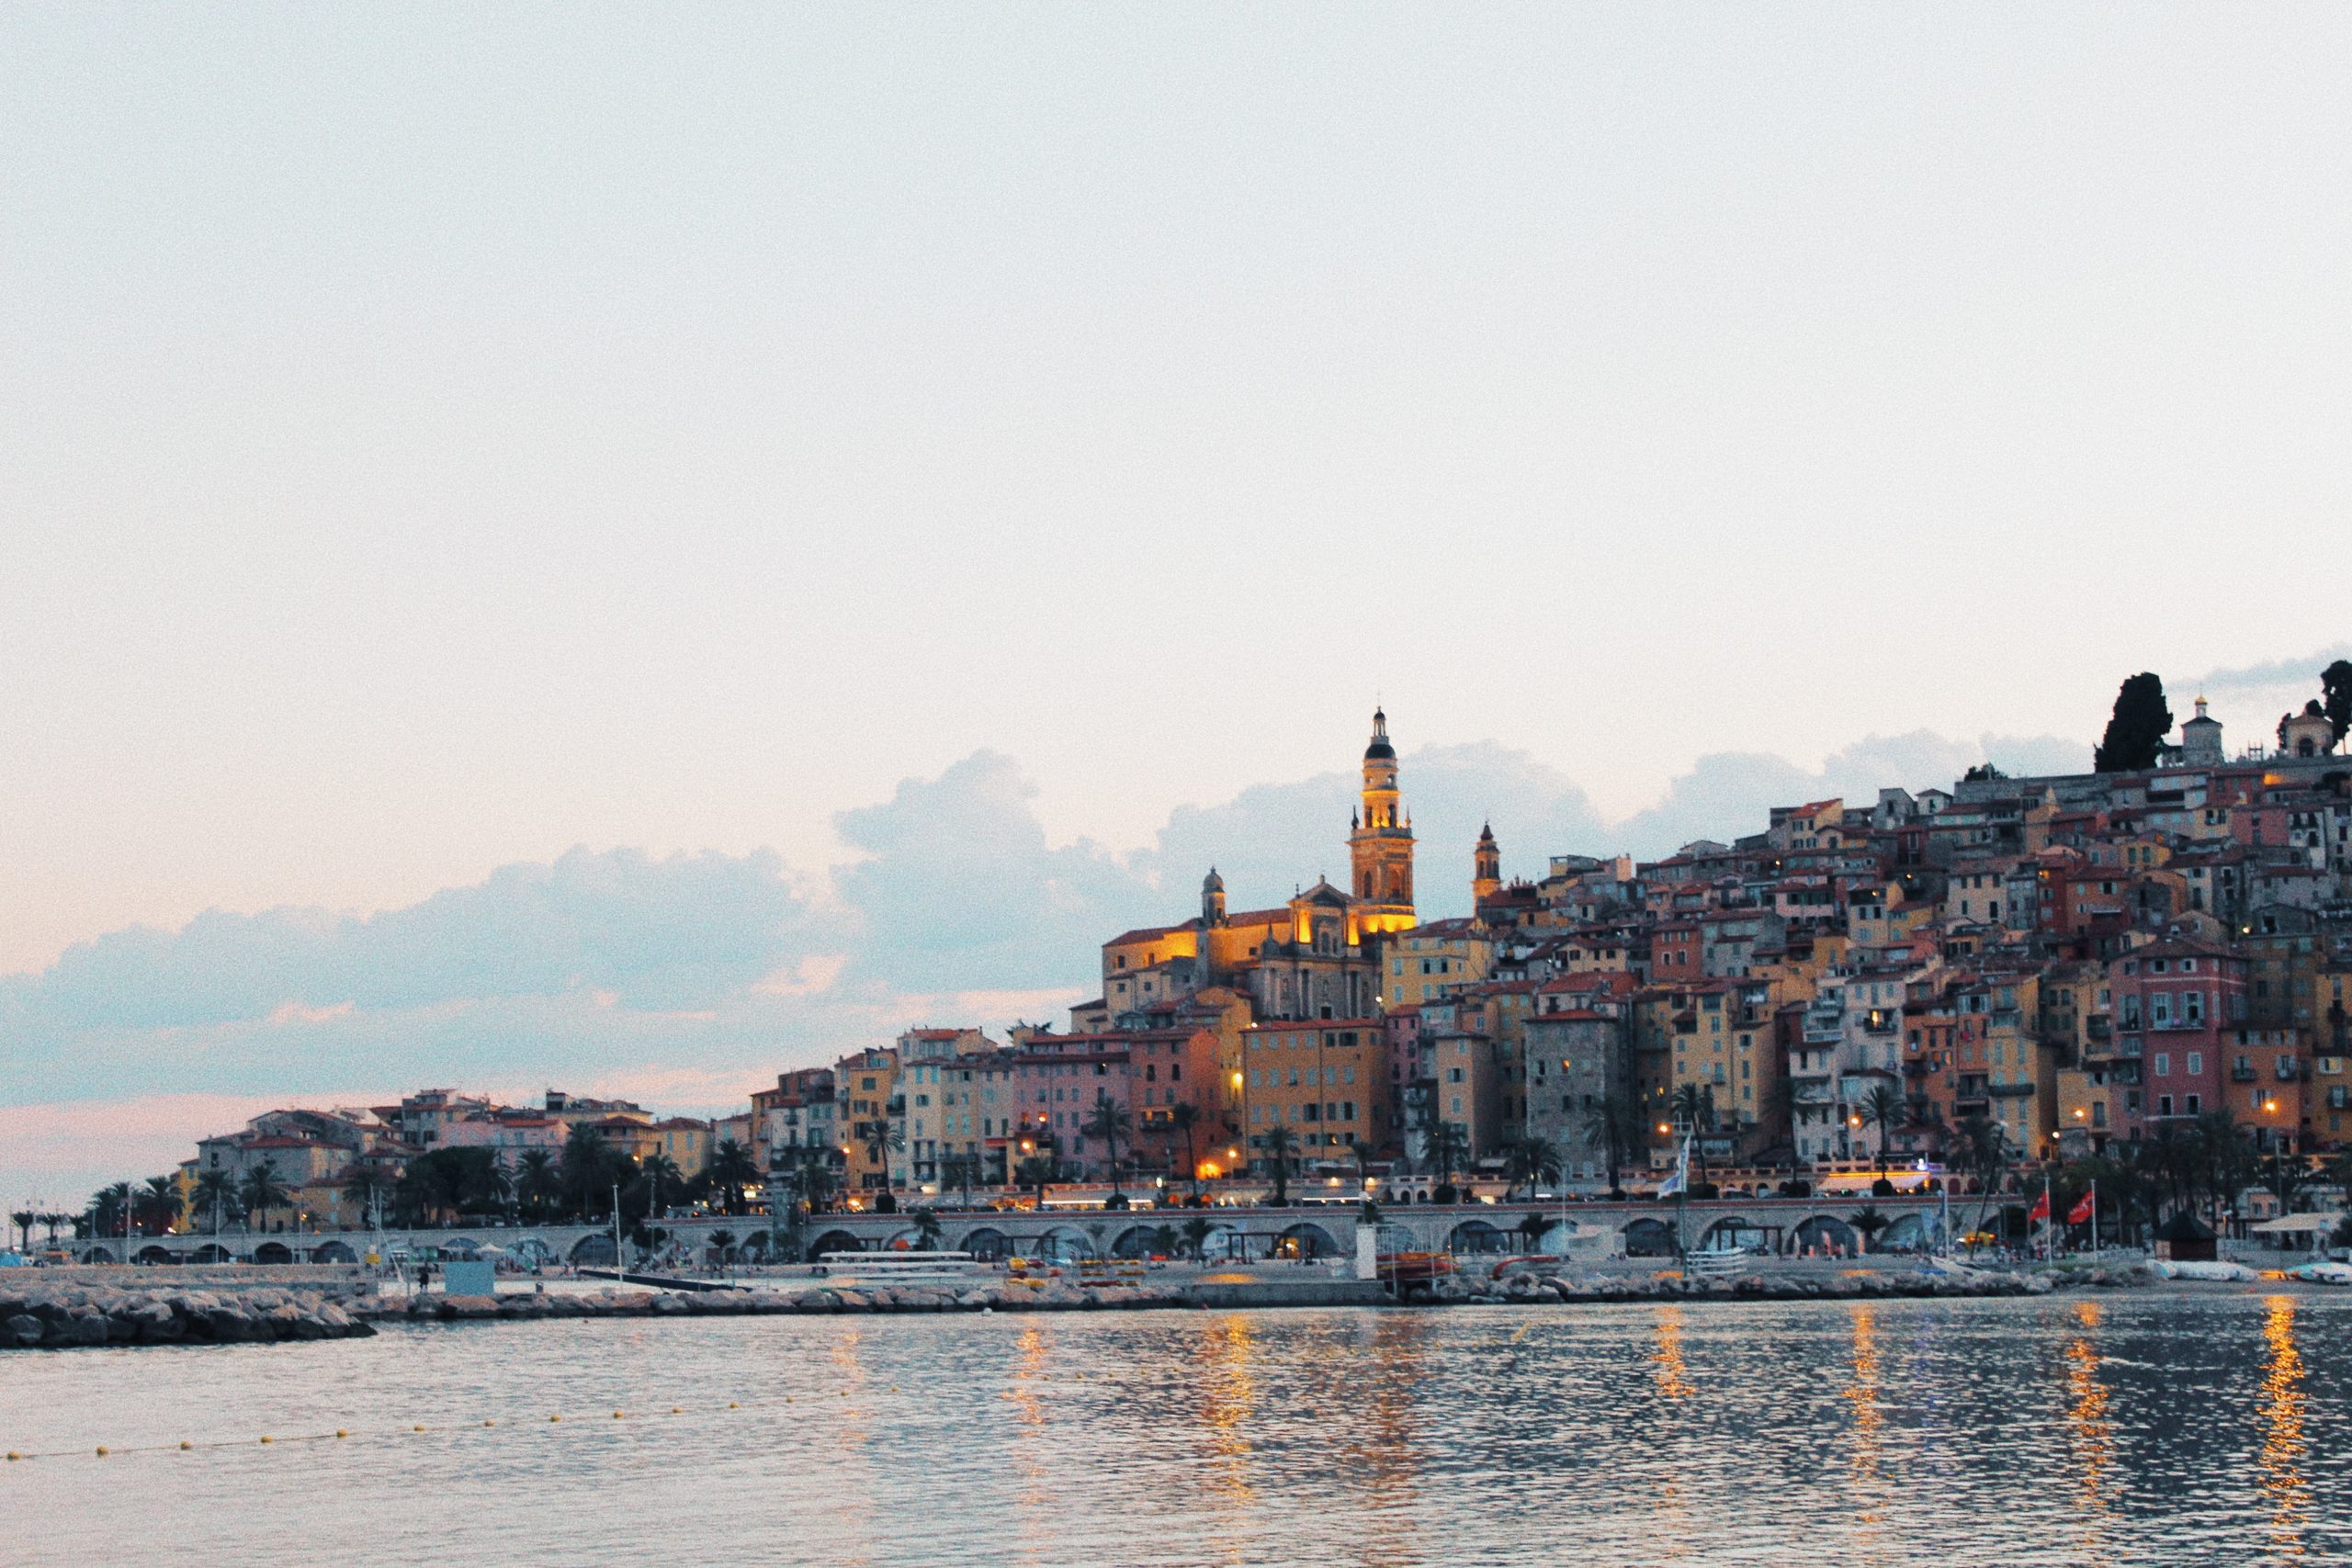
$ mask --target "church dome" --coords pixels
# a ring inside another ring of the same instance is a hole
[[[1396,753],[1386,735],[1385,711],[1376,709],[1374,717],[1374,730],[1372,739],[1364,754],[1365,760],[1395,760]]]

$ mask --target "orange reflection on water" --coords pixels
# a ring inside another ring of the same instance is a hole
[[[868,1424],[874,1413],[865,1399],[869,1380],[861,1351],[865,1335],[862,1326],[854,1318],[844,1322],[830,1346],[830,1359],[842,1379],[841,1424],[838,1432],[839,1457],[848,1474],[864,1478],[843,1487],[846,1506],[842,1520],[843,1540],[839,1560],[847,1568],[864,1568],[869,1562],[871,1483],[869,1468],[862,1462],[872,1435]]]
[[[1036,1517],[1059,1506],[1050,1475],[1051,1466],[1045,1451],[1047,1416],[1043,1389],[1051,1346],[1049,1337],[1033,1318],[1015,1341],[1018,1359],[1012,1375],[1012,1385],[1005,1396],[1013,1405],[1015,1427],[1010,1450],[1015,1472],[1020,1478],[1019,1506],[1023,1517]],[[1033,1563],[1044,1562],[1038,1539],[1031,1532],[1023,1532],[1023,1560]]]
[[[1681,1345],[1683,1316],[1680,1307],[1663,1303],[1657,1308],[1655,1348],[1651,1355],[1657,1391],[1668,1401],[1682,1401],[1696,1392],[1689,1381]],[[1653,1480],[1657,1504],[1657,1528],[1664,1558],[1671,1562],[1688,1555],[1689,1516],[1679,1476],[1669,1459],[1663,1456]],[[1660,1432],[1660,1441],[1671,1440],[1671,1432]]]
[[[1695,1392],[1686,1377],[1686,1367],[1681,1348],[1682,1314],[1679,1306],[1662,1305],[1657,1310],[1656,1331],[1657,1345],[1651,1358],[1656,1367],[1656,1378],[1659,1393],[1667,1398],[1679,1400],[1690,1397]]]
[[[1420,1313],[1384,1313],[1373,1317],[1370,1346],[1374,1377],[1364,1414],[1363,1440],[1348,1445],[1348,1460],[1359,1471],[1362,1497],[1370,1513],[1372,1527],[1363,1544],[1363,1561],[1374,1568],[1396,1568],[1422,1561],[1412,1508],[1422,1497],[1417,1394],[1427,1374],[1426,1353],[1434,1314]]]
[[[1218,1320],[1201,1339],[1203,1416],[1208,1457],[1206,1498],[1216,1505],[1224,1540],[1223,1555],[1229,1561],[1241,1562],[1252,1549],[1255,1529],[1263,1523],[1256,1517],[1256,1492],[1250,1477],[1252,1445],[1247,1431],[1255,1414],[1257,1389],[1250,1364],[1254,1347],[1250,1323],[1245,1315],[1232,1313]]]
[[[2264,1335],[2270,1353],[2261,1391],[2265,1434],[2258,1462],[2262,1489],[2272,1508],[2269,1533],[2275,1559],[2299,1562],[2305,1555],[2302,1537],[2310,1484],[2301,1472],[2307,1450],[2304,1425],[2306,1398],[2301,1387],[2304,1368],[2293,1337],[2294,1299],[2283,1295],[2267,1298]]]
[[[1852,1376],[1844,1394],[1852,1407],[1852,1439],[1849,1451],[1852,1490],[1855,1500],[1856,1543],[1864,1561],[1876,1561],[1883,1546],[1877,1532],[1885,1520],[1889,1500],[1883,1470],[1884,1414],[1879,1399],[1881,1365],[1874,1335],[1875,1316],[1868,1306],[1858,1304],[1852,1309],[1850,1365]]]
[[[2079,1559],[2088,1563],[2106,1560],[2105,1538],[2109,1508],[2108,1474],[2114,1460],[2113,1427],[2109,1412],[2109,1393],[2099,1373],[2101,1359],[2091,1336],[2101,1321],[2101,1308],[2095,1301],[2077,1302],[2074,1312],[2084,1332],[2065,1347],[2068,1403],[2065,1411],[2066,1432],[2083,1529]]]

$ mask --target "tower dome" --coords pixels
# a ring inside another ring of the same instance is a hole
[[[1364,754],[1366,761],[1376,759],[1393,761],[1396,755],[1386,733],[1385,711],[1375,707],[1373,734]]]

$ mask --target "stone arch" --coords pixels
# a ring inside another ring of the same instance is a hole
[[[1500,1254],[1510,1250],[1508,1234],[1487,1220],[1473,1217],[1453,1226],[1447,1237],[1447,1250],[1453,1253]]]
[[[1816,1213],[1801,1222],[1792,1235],[1792,1249],[1801,1255],[1809,1250],[1816,1255],[1854,1256],[1860,1251],[1860,1235],[1843,1220],[1834,1215]]]
[[[93,1264],[112,1264],[117,1260],[113,1253],[107,1246],[91,1246],[82,1256],[82,1262]]]
[[[517,1261],[526,1267],[535,1268],[542,1267],[555,1257],[555,1249],[545,1237],[534,1235],[523,1237],[515,1241],[511,1250]]]
[[[583,1236],[570,1249],[569,1259],[574,1266],[614,1267],[617,1260],[616,1245],[611,1235],[595,1232]]]
[[[1758,1234],[1753,1226],[1742,1217],[1728,1215],[1717,1219],[1701,1234],[1698,1243],[1699,1250],[1724,1250],[1750,1244],[1746,1237]]]
[[[863,1251],[864,1247],[856,1235],[844,1230],[833,1229],[821,1233],[809,1246],[809,1256],[813,1258],[821,1258],[826,1253]]]
[[[1074,1225],[1056,1224],[1049,1226],[1038,1235],[1023,1245],[1028,1255],[1045,1261],[1058,1263],[1073,1263],[1096,1257],[1095,1245],[1085,1233]]]
[[[1275,1243],[1273,1255],[1305,1260],[1337,1256],[1340,1249],[1331,1234],[1320,1225],[1310,1222],[1301,1222],[1283,1228]]]
[[[1882,1234],[1876,1245],[1879,1250],[1917,1247],[1929,1246],[1935,1237],[1929,1215],[1915,1212],[1898,1216]]]
[[[134,1261],[143,1265],[156,1265],[175,1264],[179,1262],[178,1256],[162,1245],[151,1245],[134,1255]]]
[[[1654,1218],[1643,1217],[1632,1221],[1622,1228],[1625,1242],[1625,1256],[1632,1258],[1672,1257],[1676,1251],[1674,1231],[1667,1223]]]
[[[290,1264],[295,1260],[292,1248],[284,1242],[273,1239],[259,1244],[254,1250],[252,1260],[256,1265],[278,1265]]]
[[[1157,1232],[1162,1227],[1153,1225],[1135,1224],[1123,1229],[1114,1239],[1109,1249],[1111,1257],[1125,1259],[1146,1258],[1161,1250]]]
[[[330,1240],[314,1248],[311,1257],[313,1262],[330,1264],[347,1264],[358,1262],[358,1256],[350,1246],[340,1240]]]
[[[976,1260],[995,1261],[1007,1256],[1011,1250],[1011,1244],[1003,1232],[991,1226],[981,1226],[966,1233],[957,1244],[957,1249],[969,1253]]]
[[[209,1242],[198,1247],[190,1256],[189,1262],[196,1264],[217,1264],[229,1262],[232,1257],[227,1248],[216,1242]]]
[[[1199,1248],[1199,1258],[1204,1262],[1227,1261],[1247,1257],[1247,1238],[1243,1232],[1229,1224],[1214,1223],[1202,1238]]]

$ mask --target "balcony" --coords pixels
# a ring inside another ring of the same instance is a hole
[[[2231,1069],[2230,1077],[2233,1083],[2249,1084],[2256,1081],[2259,1075],[2252,1066],[2235,1066]]]
[[[1989,1093],[1996,1098],[2021,1098],[2038,1093],[2038,1086],[2031,1082],[2011,1082],[1989,1085]]]

